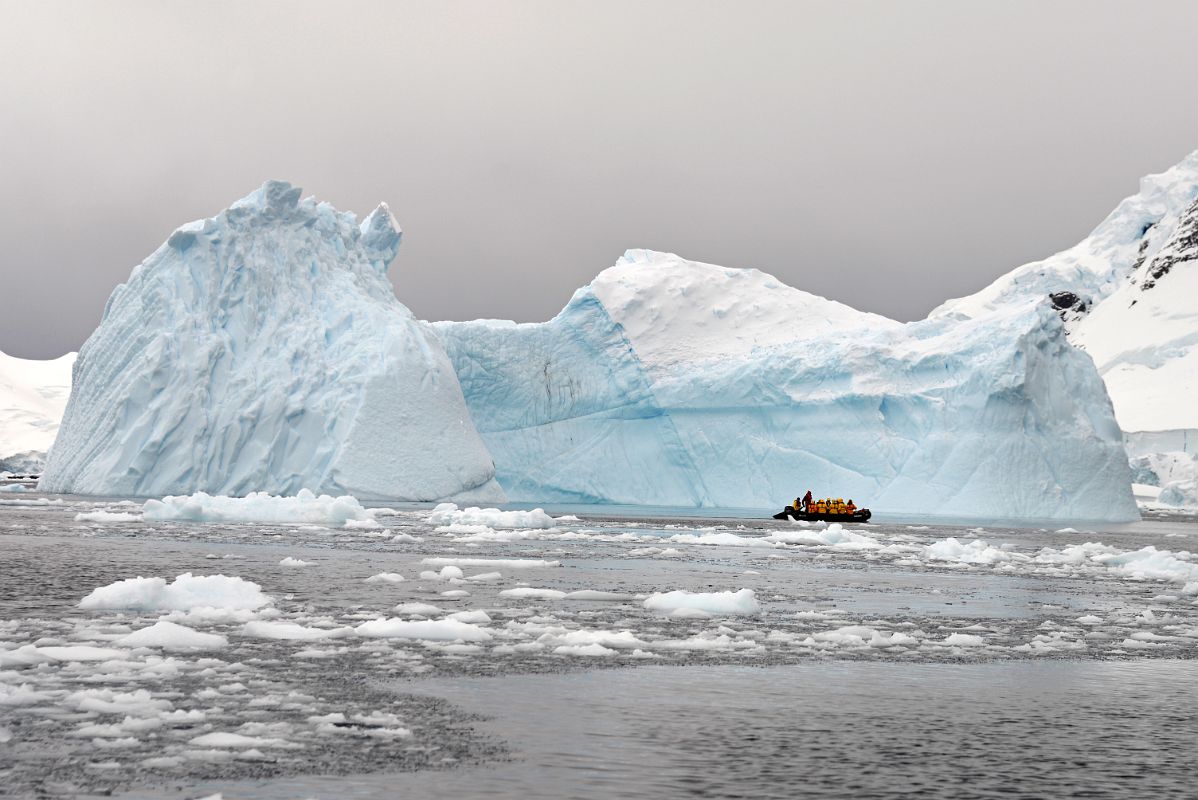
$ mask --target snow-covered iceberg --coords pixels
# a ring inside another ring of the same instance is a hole
[[[385,273],[400,244],[401,230],[384,204],[358,225],[353,215],[300,196],[300,190],[282,182],[269,182],[219,215],[178,228],[110,297],[100,325],[79,352],[70,399],[39,488],[48,491],[140,496],[194,493],[241,495],[256,491],[293,496],[302,489],[335,495],[413,500],[460,498],[502,502],[491,457],[474,428],[453,369],[437,337],[397,300]]]
[[[764,508],[778,506],[805,489],[850,497],[877,510],[975,517],[1129,519],[1137,517],[1120,431],[1101,380],[1089,357],[1069,345],[1057,311],[1043,304],[1003,305],[973,316],[951,315],[904,325],[793,289],[764,273],[690,262],[669,254],[633,250],[575,294],[561,314],[546,323],[525,324],[491,321],[435,324],[455,365],[474,419],[496,462],[498,479],[512,500]]]
[[[6,471],[25,474],[42,472],[45,456],[55,438],[70,391],[71,371],[77,354],[71,352],[54,360],[33,360],[16,358],[0,352],[0,472]]]

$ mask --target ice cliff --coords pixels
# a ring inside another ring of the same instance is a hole
[[[70,399],[39,488],[47,491],[140,496],[204,492],[239,496],[256,490],[294,496],[299,490],[405,500],[460,498],[502,501],[490,456],[474,428],[453,369],[437,337],[397,301],[385,273],[400,244],[401,231],[384,204],[358,225],[354,217],[309,198],[285,182],[269,182],[219,215],[178,228],[110,297],[100,325],[79,352]]]
[[[970,316],[961,313],[904,325],[793,289],[764,273],[689,262],[670,254],[633,250],[577,293],[558,316],[546,323],[526,324],[492,321],[435,324],[456,367],[475,422],[497,463],[497,477],[512,500],[769,508],[805,490],[845,496],[884,511],[977,517],[1128,519],[1137,517],[1120,433],[1100,377],[1089,357],[1069,345],[1060,315],[1042,304],[1003,304]]]

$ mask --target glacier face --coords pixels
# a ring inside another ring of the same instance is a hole
[[[1003,304],[972,317],[956,315],[904,325],[793,289],[767,274],[689,262],[671,254],[632,251],[576,294],[560,314],[547,323],[519,324],[491,321],[434,324],[454,363],[478,428],[496,460],[498,479],[513,500],[763,508],[777,506],[805,490],[853,498],[878,510],[968,517],[1130,519],[1137,517],[1120,434],[1101,380],[1088,357],[1070,346],[1056,311],[1036,304]]]
[[[468,499],[503,501],[490,455],[474,428],[453,369],[437,337],[397,301],[385,273],[399,246],[402,233],[384,204],[358,225],[354,217],[310,198],[300,200],[300,189],[273,180],[215,217],[180,227],[111,294],[101,324],[79,352],[70,399],[39,487],[47,491],[139,496],[194,493],[244,495],[255,490],[292,496],[300,490],[402,500]]]

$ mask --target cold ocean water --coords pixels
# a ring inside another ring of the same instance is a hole
[[[576,519],[492,518],[431,523],[428,508],[376,511],[374,527],[154,522],[141,519],[138,504],[10,492],[0,496],[0,796],[251,797],[823,797],[1192,796],[1192,755],[1197,745],[1198,559],[1190,553],[1198,526],[1188,519],[1158,518],[1128,526],[1035,529],[896,521],[842,528],[656,512],[652,518],[575,509]],[[220,591],[163,607],[79,609],[91,590],[134,576],[174,578],[187,573],[234,576],[259,584],[271,603],[235,609]]]

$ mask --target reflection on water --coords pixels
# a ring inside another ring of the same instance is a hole
[[[1192,797],[1193,755],[1198,747],[1198,715],[1194,714],[1198,671],[1191,662],[1027,662],[961,665],[830,663],[757,669],[749,667],[648,668],[566,675],[422,682],[401,688],[443,695],[492,719],[480,727],[507,740],[517,756],[512,763],[445,771],[201,787],[225,792],[225,797],[462,798],[856,797],[869,798],[904,796],[955,798],[1030,797]]]

